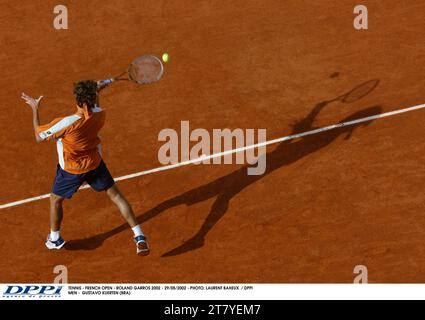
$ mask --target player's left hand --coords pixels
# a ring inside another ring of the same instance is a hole
[[[40,97],[36,99],[31,97],[24,93],[22,93],[21,97],[33,110],[37,110],[40,102],[43,98],[43,96],[40,96]]]

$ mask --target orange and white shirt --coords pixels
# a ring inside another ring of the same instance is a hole
[[[46,125],[39,126],[37,132],[42,140],[56,140],[57,149],[60,167],[67,172],[74,174],[83,174],[95,169],[101,164],[101,142],[98,134],[105,122],[105,112],[97,106],[88,112],[84,109],[77,107],[78,111],[73,115],[66,117],[56,119]]]

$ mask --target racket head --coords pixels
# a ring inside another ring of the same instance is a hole
[[[164,67],[161,60],[157,57],[153,55],[143,55],[134,60],[129,66],[127,71],[128,79],[136,83],[141,84],[149,84],[160,80],[164,73]]]
[[[340,97],[339,98],[340,101],[344,103],[352,103],[357,101],[363,98],[369,94],[376,89],[380,82],[380,80],[376,79],[372,80],[370,80],[357,86],[349,92]]]

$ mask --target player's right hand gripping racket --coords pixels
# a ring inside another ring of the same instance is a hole
[[[160,80],[164,73],[164,68],[162,63],[160,59],[155,56],[151,55],[143,55],[134,60],[129,66],[127,70],[118,76],[113,78],[101,81],[101,84],[104,86],[108,85],[116,81],[131,81],[138,84],[149,84]]]

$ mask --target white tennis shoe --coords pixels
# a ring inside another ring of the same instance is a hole
[[[66,241],[61,237],[59,237],[59,239],[55,241],[50,240],[50,236],[48,236],[48,237],[45,244],[48,249],[51,250],[58,250],[62,248],[66,243]]]

